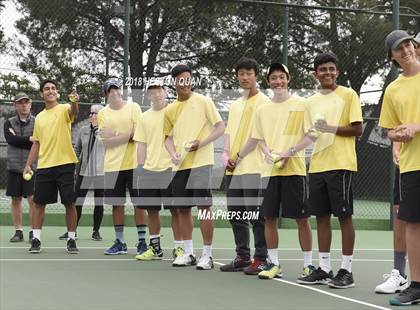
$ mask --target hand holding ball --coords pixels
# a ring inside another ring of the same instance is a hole
[[[24,180],[29,181],[32,179],[34,173],[31,169],[30,171],[24,174],[23,176]]]

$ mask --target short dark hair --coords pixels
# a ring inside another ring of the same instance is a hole
[[[165,87],[162,85],[151,85],[147,87],[146,92],[147,96],[149,94],[151,90],[156,89],[160,89],[165,90]]]
[[[43,80],[40,84],[40,89],[39,87],[40,92],[42,92],[44,87],[47,83],[52,83],[57,89],[57,83],[54,81],[50,79],[45,79],[47,80]]]
[[[316,71],[319,66],[326,63],[330,62],[334,63],[337,68],[338,68],[338,59],[336,55],[332,52],[325,52],[317,55],[314,60],[314,70]]]
[[[259,67],[257,62],[255,59],[246,57],[241,57],[237,63],[236,62],[235,70],[235,74],[237,75],[239,70],[241,69],[254,70],[256,76],[260,75],[259,74]]]
[[[190,66],[186,64],[179,64],[172,68],[171,73],[172,78],[176,78],[179,74],[186,72],[189,72],[192,76],[192,70]]]

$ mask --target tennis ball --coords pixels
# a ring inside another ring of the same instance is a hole
[[[273,153],[270,154],[272,158],[274,163],[278,162],[280,159],[281,158],[279,154]]]
[[[23,178],[27,181],[30,181],[34,173],[31,169],[28,173],[24,174]]]
[[[77,101],[77,97],[75,95],[71,94],[68,96],[70,101],[73,103]]]
[[[185,150],[186,149],[190,149],[192,147],[193,143],[191,142],[185,142],[184,145]]]
[[[282,160],[278,160],[280,161],[275,162],[274,166],[278,169],[282,169],[284,166],[284,164]]]

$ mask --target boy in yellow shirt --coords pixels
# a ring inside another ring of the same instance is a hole
[[[263,158],[262,152],[258,149],[252,150],[245,159],[236,162],[240,149],[245,145],[250,135],[256,112],[259,107],[268,103],[270,99],[258,90],[257,85],[259,70],[258,64],[254,59],[242,57],[235,66],[236,77],[243,92],[243,96],[232,103],[230,107],[225,137],[223,157],[227,158],[226,181],[227,211],[238,214],[230,219],[236,247],[236,256],[231,262],[220,267],[222,272],[233,272],[242,271],[248,275],[256,275],[267,266],[267,249],[264,234],[264,217],[260,211],[261,165]],[[250,239],[249,224],[251,224],[254,236],[255,251],[253,262],[251,256],[249,245]],[[249,220],[245,217],[248,213],[256,216],[256,218]]]
[[[224,124],[212,100],[202,95],[192,91],[192,71],[189,66],[181,64],[174,67],[170,73],[175,82],[175,86],[177,94],[177,99],[167,107],[165,112],[164,133],[166,137],[165,144],[174,165],[175,174],[172,182],[174,198],[174,207],[179,209],[180,215],[180,223],[185,252],[174,260],[172,266],[186,266],[197,265],[197,270],[208,270],[214,268],[212,256],[213,220],[207,217],[210,213],[210,208],[212,204],[211,181],[212,167],[214,163],[214,153],[213,142],[224,133]],[[193,229],[193,222],[191,211],[192,206],[197,206],[201,214],[205,215],[204,219],[200,219],[200,227],[203,239],[203,251],[202,255],[197,263],[193,251],[192,233]]]
[[[266,268],[257,275],[262,279],[270,279],[282,276],[278,258],[278,219],[281,213],[282,217],[295,219],[298,226],[299,239],[304,258],[303,274],[308,275],[316,269],[312,264],[312,233],[308,219],[309,213],[306,203],[307,196],[305,154],[304,150],[313,140],[308,134],[310,127],[310,123],[304,99],[294,97],[289,93],[288,86],[291,78],[287,67],[279,63],[272,63],[269,68],[267,75],[267,81],[274,94],[270,103],[261,106],[257,109],[251,136],[246,145],[239,151],[239,158],[244,158],[260,144],[264,153],[266,161],[262,166],[262,183],[263,193],[262,212],[265,218],[265,237],[267,244],[269,262]]]
[[[319,82],[321,87],[320,91],[308,99],[308,111],[319,136],[315,142],[309,169],[309,206],[311,214],[316,216],[318,235],[319,255],[320,267],[309,275],[298,279],[298,283],[305,284],[326,284],[334,288],[349,288],[355,286],[352,271],[352,258],[354,246],[355,234],[352,218],[353,210],[352,177],[357,170],[356,137],[362,135],[362,114],[360,102],[357,94],[354,90],[335,84],[339,73],[337,57],[332,53],[321,53],[314,59],[314,75]],[[331,269],[330,252],[332,234],[331,227],[331,214],[338,218],[342,234],[342,260],[341,267],[334,277]]]
[[[166,100],[166,92],[162,84],[149,84],[146,92],[146,96],[151,103],[151,108],[144,113],[142,115],[139,125],[136,129],[133,140],[138,142],[138,161],[142,168],[139,177],[139,207],[146,210],[148,214],[148,224],[150,236],[150,244],[148,250],[142,254],[136,256],[137,260],[147,261],[155,259],[160,259],[164,256],[160,244],[160,221],[159,212],[163,206],[166,209],[170,209],[172,217],[172,226],[174,238],[174,247],[173,254],[174,258],[184,254],[182,241],[179,213],[177,208],[172,208],[172,188],[171,184],[172,176],[172,165],[171,158],[164,146],[165,138],[163,130],[165,111],[167,105]]]
[[[77,214],[75,206],[76,196],[74,190],[74,174],[77,158],[72,145],[71,136],[71,124],[74,120],[78,112],[78,103],[79,95],[74,91],[71,95],[73,100],[70,104],[58,104],[57,99],[58,92],[56,82],[49,80],[45,80],[40,85],[40,94],[44,101],[45,107],[36,117],[33,135],[34,140],[23,173],[23,177],[28,173],[32,172],[31,165],[38,156],[38,164],[35,181],[35,188],[33,200],[35,204],[32,216],[33,232],[33,237],[29,251],[31,253],[40,253],[41,249],[41,233],[45,212],[46,204],[57,203],[57,193],[60,192],[61,203],[65,205],[66,209],[66,220],[68,233],[67,244],[67,252],[71,254],[77,254],[78,250],[75,239],[75,234],[77,223]]]
[[[392,141],[401,143],[400,156],[400,207],[398,213],[398,218],[405,222],[406,244],[410,270],[411,282],[409,287],[390,300],[390,305],[407,305],[420,303],[420,182],[420,63],[416,57],[415,43],[412,36],[401,30],[394,30],[386,37],[385,46],[388,57],[396,66],[402,69],[402,74],[386,88],[381,111],[379,125],[388,129],[388,136]]]
[[[99,111],[97,118],[100,132],[100,136],[105,147],[104,169],[105,177],[105,203],[113,206],[113,215],[114,227],[116,238],[114,244],[103,253],[109,255],[127,254],[127,247],[124,237],[124,205],[126,201],[126,190],[128,189],[135,210],[135,220],[138,235],[137,254],[141,254],[147,250],[147,245],[145,240],[146,230],[146,215],[144,210],[140,209],[136,206],[138,196],[137,181],[137,177],[134,170],[137,168],[137,146],[132,139],[141,117],[141,109],[137,103],[123,101],[119,81],[115,79],[110,79],[105,82],[102,89],[107,101],[107,106]]]

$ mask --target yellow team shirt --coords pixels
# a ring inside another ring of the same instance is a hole
[[[208,137],[212,130],[215,124],[222,121],[222,119],[211,99],[203,95],[194,92],[188,100],[182,101],[176,100],[165,108],[164,132],[165,136],[173,136],[174,142],[176,149],[181,155],[181,164],[172,168],[175,170],[182,170],[200,167],[214,164],[214,148],[212,142],[194,152],[186,152],[184,148],[185,143],[198,139],[202,140]]]
[[[135,131],[141,116],[141,110],[138,104],[134,102],[127,102],[121,109],[115,110],[109,107],[109,104],[98,112],[98,125],[99,129],[107,128],[119,133],[126,133]],[[104,166],[104,171],[106,172],[121,171],[133,169],[137,167],[137,146],[133,140],[128,141],[130,142],[112,147],[107,147],[105,151]]]
[[[143,167],[147,170],[154,171],[163,171],[172,167],[171,158],[164,145],[165,137],[163,130],[164,124],[165,111],[166,107],[158,111],[151,109],[147,110],[143,115],[142,113],[139,124],[136,129],[134,136],[134,141],[145,143],[147,145],[146,152],[146,160]]]
[[[71,124],[73,121],[69,114],[70,104],[58,104],[54,107],[49,109],[45,109],[36,116],[33,135],[34,139],[39,142],[40,146],[38,161],[38,169],[47,168],[73,163],[77,163],[78,161],[72,145],[71,134]]]
[[[391,129],[403,124],[420,124],[420,72],[416,75],[411,77],[405,77],[401,75],[386,88],[381,111],[379,123],[379,126],[386,128]],[[400,158],[400,172],[402,173],[420,170],[420,133],[416,133],[412,141],[405,143],[401,143]]]
[[[289,148],[293,147],[304,138],[311,126],[310,121],[304,98],[292,97],[283,102],[271,102],[261,106],[257,109],[251,137],[260,140],[264,140],[270,150],[278,153],[287,151]],[[304,149],[289,159],[285,166],[280,169],[263,161],[262,168],[262,176],[266,177],[271,176],[286,176],[297,175],[306,176],[305,155]]]
[[[308,109],[311,119],[311,123],[314,124],[318,114],[323,115],[328,125],[337,126],[347,126],[355,122],[363,122],[362,113],[359,97],[353,89],[341,86],[338,86],[335,90],[325,95],[318,93],[310,97],[307,102]],[[333,133],[321,133],[314,145],[310,164],[309,173],[315,173],[336,170],[342,170],[357,171],[357,167],[356,144],[355,146],[356,137],[349,137],[339,136]]]
[[[244,138],[238,151],[244,146],[251,135],[251,133],[257,109],[262,105],[270,102],[270,99],[262,93],[259,92],[250,98],[246,99],[242,97],[234,101],[230,106],[227,126],[225,132],[229,136],[231,153],[230,156],[232,159],[236,158],[236,154],[232,154],[232,150],[235,143],[235,139],[241,139],[241,135],[245,135],[245,140]],[[263,160],[263,155],[260,149],[258,147],[250,153],[242,160],[239,163],[232,172],[226,170],[226,175],[260,174],[261,174],[261,167]],[[240,126],[243,117],[246,104],[251,105],[253,110],[246,126]],[[240,132],[241,128],[246,131],[244,132]]]

